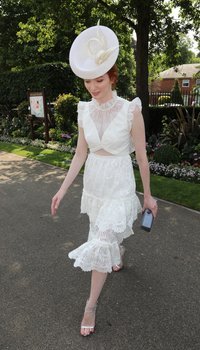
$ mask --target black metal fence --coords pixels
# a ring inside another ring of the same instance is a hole
[[[173,101],[171,92],[153,92],[149,93],[149,104],[153,106],[160,106],[158,105],[165,106],[174,106],[179,105],[192,106],[195,104],[196,106],[200,106],[200,91],[193,93],[185,91],[181,92],[182,102],[180,102],[180,95],[177,94],[177,98],[173,94]]]

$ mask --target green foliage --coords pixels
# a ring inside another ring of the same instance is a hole
[[[159,96],[158,99],[158,104],[161,105],[168,103],[172,102],[171,101],[171,97],[166,95],[161,95],[163,96]]]
[[[161,142],[170,144],[178,148],[181,152],[182,156],[182,160],[189,161],[192,165],[195,161],[196,155],[195,157],[196,148],[200,142],[200,112],[195,116],[195,110],[194,106],[191,116],[187,110],[179,106],[176,110],[176,118],[171,119],[171,118],[164,117],[162,122],[163,124],[163,130],[161,136]]]
[[[177,65],[187,64],[191,63],[192,60],[194,56],[194,53],[190,50],[192,46],[191,40],[187,35],[183,34],[182,33],[179,37],[179,41],[177,43],[177,47],[176,62],[173,63]]]
[[[178,107],[176,110],[176,118],[171,119],[171,118],[164,117],[162,122],[163,126],[163,130],[161,135],[163,143],[169,143],[177,147],[181,150],[186,145],[193,145],[194,147],[199,143],[200,137],[200,112],[196,116],[194,107],[191,116],[186,108]]]
[[[196,152],[200,153],[200,143],[194,148]]]
[[[26,115],[22,113],[19,114],[15,111],[16,112],[11,115],[7,116],[3,116],[1,117],[1,121],[0,134],[9,136],[18,137],[24,137],[28,135],[30,130],[30,124],[27,118],[27,115]]]
[[[29,109],[29,104],[28,100],[25,100],[23,101],[18,105],[17,110],[18,117],[21,118],[25,119],[29,113],[28,107]]]
[[[56,127],[66,132],[70,133],[74,132],[73,125],[77,123],[77,105],[79,101],[79,99],[71,94],[61,94],[57,99],[55,105],[55,119]]]
[[[14,129],[12,133],[12,136],[15,137],[23,137],[27,136],[30,132],[30,123],[28,119],[28,109],[29,105],[28,101],[25,100],[20,103],[17,108],[17,116],[12,120]]]
[[[57,140],[57,130],[54,128],[50,128],[49,131],[49,136],[52,141]]]
[[[158,52],[160,53],[151,53],[149,56],[148,68],[149,72],[149,83],[150,83],[159,77],[159,73],[167,69],[168,69],[168,65],[166,63],[166,54],[162,52]]]
[[[199,23],[199,14],[197,0],[178,1],[174,0],[167,1],[155,0],[147,1],[143,0],[139,1],[123,0],[114,1],[106,0],[95,1],[91,0],[86,1],[64,0],[45,0],[41,1],[29,0],[2,0],[0,8],[0,70],[22,68],[35,64],[55,61],[68,62],[69,49],[75,37],[84,29],[96,23],[100,17],[102,25],[106,25],[113,29],[120,39],[120,55],[118,61],[120,75],[118,88],[119,94],[125,97],[132,97],[136,92],[142,100],[145,125],[149,128],[148,107],[148,55],[157,52],[164,52],[165,57],[164,64],[176,65],[180,57],[178,45],[182,33],[186,33],[190,28],[195,30],[198,37]],[[79,84],[76,92],[72,89],[62,90],[57,93],[70,92],[80,97],[82,93],[82,89]],[[177,6],[179,7],[180,18],[175,20],[171,15],[172,9]],[[134,45],[132,38],[133,30],[137,37]],[[135,67],[135,61],[137,61],[137,74]],[[18,99],[18,103],[26,97]],[[17,89],[17,84],[13,89]]]
[[[38,139],[43,140],[45,139],[45,129],[44,122],[42,125],[36,124],[34,126],[34,139]]]
[[[180,89],[178,80],[175,80],[175,82],[172,90],[171,91],[171,102],[176,104],[180,104],[182,105],[184,104]]]
[[[73,124],[72,126],[72,130],[71,137],[69,141],[66,143],[71,147],[76,147],[78,138],[78,128],[77,124]]]
[[[70,147],[75,147],[77,143],[78,135],[78,128],[76,124],[74,123],[70,125],[70,133],[63,132],[63,131],[57,128],[50,128],[49,133],[49,134],[51,141],[57,141],[61,144],[65,144]]]
[[[77,81],[70,68],[66,63],[53,63],[49,64],[45,64],[32,67],[16,72],[9,72],[0,74],[0,104],[4,104],[10,106],[17,105],[21,102],[27,98],[27,90],[30,88],[31,91],[41,91],[45,87],[47,99],[53,101],[60,93],[67,92],[71,91],[72,93],[76,91],[76,87]]]
[[[47,50],[55,45],[55,41],[56,37],[55,32],[55,22],[54,20],[50,18],[46,18],[39,21],[37,20],[35,16],[28,18],[27,24],[26,22],[25,24],[21,22],[19,24],[20,31],[17,32],[18,41],[20,44],[27,43],[36,43],[36,47],[33,46],[33,50],[36,49],[40,52]]]
[[[0,71],[6,67],[14,70],[54,61],[68,62],[69,50],[74,39],[81,31],[90,26],[96,24],[99,18],[101,19],[101,24],[106,25],[113,29],[119,37],[121,46],[120,55],[118,62],[120,73],[118,88],[119,94],[125,97],[132,97],[135,93],[135,66],[132,47],[131,37],[132,31],[126,23],[118,19],[116,15],[109,10],[102,11],[102,5],[91,0],[86,1],[80,0],[79,2],[72,0],[67,1],[59,0],[55,2],[54,0],[44,0],[41,2],[30,0],[12,0],[12,4],[5,0],[2,5],[2,13],[4,13],[4,18],[9,14],[10,21],[6,23],[5,28],[0,26],[0,38],[2,28],[2,37],[4,38],[9,29],[11,34],[7,36],[2,49],[5,51],[6,62],[1,64],[1,46],[0,49]],[[76,86],[76,90],[73,89],[73,81],[77,78],[69,76],[68,82],[72,81],[71,89],[59,90],[56,96],[60,93],[71,93],[77,96],[83,96],[82,82],[79,81]],[[15,39],[11,43],[11,38]],[[0,21],[1,19],[1,10],[0,12]],[[9,58],[12,54],[12,59]]]
[[[10,135],[14,137],[24,137],[28,135],[30,131],[30,124],[28,118],[28,101],[22,101],[15,109],[11,110],[9,114],[6,114],[2,115],[2,120],[0,134],[5,135]]]
[[[122,37],[126,35],[123,27],[125,23],[127,27],[137,30],[139,16],[142,14],[143,20],[143,27],[149,25],[147,20],[150,16],[150,53],[160,51],[168,46],[170,52],[165,51],[172,60],[180,57],[180,48],[179,41],[185,43],[180,34],[186,32],[187,28],[199,29],[199,18],[198,7],[194,0],[183,1],[175,4],[175,1],[164,2],[160,0],[148,1],[129,1],[125,0],[113,1],[109,1],[103,0],[95,2],[91,0],[86,1],[82,0],[78,2],[74,0],[45,0],[41,1],[27,0],[2,0],[0,10],[2,46],[1,51],[3,56],[2,65],[3,63],[10,67],[26,61],[29,65],[28,56],[31,62],[35,59],[39,63],[55,60],[62,61],[66,59],[71,43],[76,35],[85,28],[96,23],[97,19],[101,18],[101,23],[113,27],[115,22]],[[172,8],[177,5],[180,7],[180,19],[173,20],[171,13]],[[120,37],[120,42],[124,45]]]
[[[155,150],[153,160],[157,163],[166,165],[173,164],[178,164],[181,158],[181,154],[180,154],[179,150],[171,145],[161,145],[160,147]]]

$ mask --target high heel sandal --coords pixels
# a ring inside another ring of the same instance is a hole
[[[112,269],[114,271],[112,272],[117,272],[121,271],[124,267],[123,263],[123,259],[125,251],[125,247],[121,245],[120,246],[120,252],[121,260],[120,264],[118,264],[114,265]]]
[[[81,322],[81,326],[80,332],[83,337],[84,336],[88,336],[94,333],[95,331],[95,322],[94,320],[94,324],[92,325],[85,325],[82,323]],[[85,317],[85,314],[89,314],[93,315],[94,319],[95,319],[95,315],[97,306],[97,303],[96,305],[92,307],[88,306],[88,300],[86,303],[84,314]],[[90,331],[87,333],[83,333],[81,332],[83,329],[88,330]]]

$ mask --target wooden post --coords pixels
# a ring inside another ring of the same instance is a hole
[[[44,111],[44,115],[45,131],[45,143],[48,143],[49,141],[49,125],[48,120],[47,109],[46,96],[45,92],[45,88],[43,88],[43,97]]]
[[[31,114],[31,112],[30,110],[28,115],[29,116],[27,116],[30,123],[31,137],[32,141],[34,139],[34,135],[33,122],[33,118]],[[28,88],[27,91],[27,97],[29,104],[29,109],[30,107],[30,88]]]

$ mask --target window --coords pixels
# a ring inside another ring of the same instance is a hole
[[[189,79],[183,79],[182,82],[182,87],[189,87],[190,83]]]
[[[200,86],[200,79],[196,79],[196,86]]]

